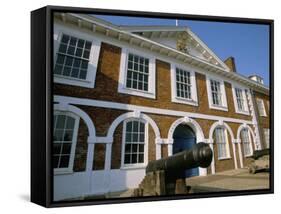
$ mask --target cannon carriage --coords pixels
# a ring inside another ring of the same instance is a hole
[[[134,190],[134,196],[149,196],[164,195],[181,194],[185,194],[189,192],[189,188],[186,186],[185,179],[185,170],[199,167],[206,168],[212,163],[213,153],[210,147],[205,143],[201,142],[194,145],[191,149],[180,152],[168,157],[157,160],[151,161],[148,164],[146,168],[146,175],[140,184],[138,188]]]

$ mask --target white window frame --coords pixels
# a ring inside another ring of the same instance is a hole
[[[156,58],[153,56],[146,53],[131,49],[122,47],[121,59],[120,64],[119,80],[118,87],[118,92],[121,93],[137,96],[145,97],[147,98],[156,99],[156,81],[155,77],[156,73],[156,68],[155,64]],[[135,89],[126,87],[127,75],[128,57],[129,53],[140,56],[141,57],[148,58],[149,60],[149,68],[148,87],[148,91],[140,90]]]
[[[184,67],[177,64],[171,64],[171,89],[172,99],[171,97],[172,102],[177,103],[186,104],[196,106],[198,106],[198,101],[197,90],[195,72],[191,69]],[[191,89],[191,99],[188,99],[180,97],[177,96],[176,76],[176,75],[176,68],[181,69],[190,73]]]
[[[258,98],[256,99],[258,111],[259,112],[259,116],[266,117],[267,117],[266,111],[263,99]],[[261,110],[259,106],[258,102],[262,102],[261,103],[263,107],[263,112],[261,112]]]
[[[266,148],[270,148],[270,129],[266,128],[264,128],[263,131],[264,135],[264,139],[266,147]],[[266,136],[268,133],[268,142],[267,140],[267,136]]]
[[[253,155],[253,151],[252,142],[251,134],[248,128],[243,128],[241,131],[241,142],[243,147],[243,151],[244,157],[251,157]],[[245,154],[244,143],[242,135],[243,130],[246,130],[247,132],[249,143],[250,154]]]
[[[69,164],[67,168],[54,168],[54,173],[55,175],[62,174],[68,174],[73,173],[74,160],[75,156],[76,147],[78,134],[79,127],[80,117],[75,114],[71,112],[59,111],[55,110],[54,113],[54,115],[63,115],[71,117],[75,119],[75,123],[73,131],[73,140],[71,146],[70,158],[69,159]]]
[[[247,89],[241,86],[234,84],[232,84],[232,91],[234,103],[235,108],[235,112],[239,114],[249,115],[250,114],[249,111],[248,102],[246,92]],[[243,102],[244,106],[244,110],[239,109],[238,106],[237,98],[236,93],[236,89],[238,89],[242,90],[242,95],[244,103]]]
[[[212,76],[206,75],[206,80],[207,90],[208,98],[209,108],[212,109],[220,110],[224,111],[228,111],[228,107],[227,103],[225,87],[224,80]],[[220,82],[220,89],[222,94],[221,101],[222,99],[222,104],[221,106],[215,105],[213,104],[212,95],[211,84],[211,80],[213,80],[219,82]]]
[[[148,142],[149,138],[148,131],[149,125],[145,120],[137,118],[130,118],[126,120],[125,119],[123,123],[122,140],[122,144],[121,163],[121,169],[133,169],[144,168],[147,166],[148,160]],[[145,127],[144,152],[144,161],[143,163],[127,164],[124,163],[125,159],[125,153],[126,135],[126,127],[128,122],[132,122],[130,121],[140,121],[144,123]]]
[[[214,131],[216,132],[216,129],[219,128],[223,128],[224,130],[225,143],[226,145],[225,144],[226,148],[226,156],[224,157],[219,157],[219,156],[217,157],[219,161],[220,160],[224,160],[229,159],[231,158],[230,153],[229,142],[228,135],[226,127],[222,126],[218,126]],[[217,148],[217,153],[219,154],[218,150],[218,146],[216,137],[216,133],[214,133],[215,135],[215,141]]]
[[[86,79],[85,80],[76,78],[69,77],[61,75],[58,75],[53,73],[54,77],[54,82],[63,84],[70,85],[78,86],[88,88],[94,88],[99,57],[101,42],[101,41],[97,39],[93,36],[83,32],[79,32],[78,30],[71,28],[55,24],[54,26],[54,30],[53,41],[54,39],[53,56],[54,54],[53,62],[52,73],[56,62],[58,49],[59,49],[60,42],[62,38],[63,34],[75,37],[79,39],[87,40],[92,42],[92,44],[89,59]]]

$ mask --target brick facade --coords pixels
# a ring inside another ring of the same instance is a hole
[[[193,106],[171,102],[171,88],[170,63],[156,59],[156,99],[152,99],[124,94],[118,93],[118,86],[121,52],[121,48],[103,42],[101,46],[97,70],[95,88],[87,88],[54,83],[54,94],[58,95],[107,101],[151,107],[181,111],[198,113],[239,119],[244,120],[253,120],[250,115],[237,114],[235,111],[231,83],[225,81],[225,88],[228,107],[228,111],[213,110],[209,108],[206,82],[206,76],[200,73],[196,73],[196,81],[198,97],[198,106]],[[113,121],[119,116],[128,111],[102,108],[82,105],[78,107],[88,114],[94,123],[97,136],[106,136],[108,130]],[[74,171],[84,171],[86,164],[87,147],[86,138],[88,135],[84,122],[80,120],[80,124],[75,158]],[[122,136],[123,124],[121,123],[114,132],[114,138],[112,146],[111,169],[119,169],[121,165]],[[153,114],[146,114],[153,119],[159,128],[160,132],[162,138],[167,138],[169,129],[174,121],[181,117]],[[234,169],[234,160],[232,142],[228,133],[229,142],[229,146],[231,158],[224,160],[217,160],[217,147],[214,141],[214,152],[216,172],[232,169]],[[105,158],[106,144],[99,143],[95,145],[93,165],[93,170],[104,170]],[[155,160],[156,156],[155,145],[155,133],[149,125],[149,139],[148,160]],[[202,128],[205,138],[209,138],[209,134],[210,128],[215,121],[203,119],[194,118]],[[238,127],[242,124],[234,123],[228,123],[232,130],[234,136],[236,139]],[[168,145],[161,145],[161,153],[163,158],[168,156]],[[235,155],[237,160],[238,167],[242,167],[239,160],[238,147],[236,143],[236,151]],[[269,120],[259,120],[263,127],[269,127]],[[257,97],[262,97],[265,101],[269,98],[257,93]],[[248,164],[248,159],[243,156],[244,166]],[[268,109],[266,103],[265,104],[268,114]],[[210,173],[210,166],[207,171]]]
[[[171,101],[171,87],[170,68],[170,64],[156,59],[156,99],[152,99],[124,94],[118,93],[118,87],[121,52],[121,48],[108,44],[102,42],[100,53],[98,67],[97,66],[96,83],[95,88],[92,89],[74,86],[59,84],[54,84],[54,94],[68,96],[101,100],[129,104],[166,109],[171,109],[181,111],[200,113],[208,115],[213,115],[227,117],[231,117],[244,120],[251,120],[250,116],[235,113],[231,88],[231,83],[225,82],[226,95],[228,104],[228,111],[226,112],[209,108],[208,101],[206,81],[206,76],[202,74],[196,73],[196,81],[198,96],[198,106],[192,106],[183,104],[173,103]]]
[[[117,111],[110,109],[99,108],[91,107],[87,107],[87,108],[80,106],[91,118],[94,121],[98,136],[105,136],[108,130],[114,119],[115,119],[126,111]],[[80,120],[80,125],[79,129],[78,142],[76,148],[76,153],[75,160],[74,171],[85,171],[87,150],[87,144],[86,139],[88,135],[87,128],[83,120]],[[123,123],[121,123],[116,129],[114,133],[114,138],[112,146],[111,169],[120,169],[121,165],[122,143],[122,139]],[[167,138],[169,130],[173,122],[174,122],[181,117],[164,116],[160,116],[155,114],[146,114],[149,116],[155,121],[158,127],[163,138]],[[229,169],[234,169],[234,160],[232,147],[232,143],[230,138],[230,134],[228,133],[230,153],[231,158],[226,160],[217,160],[217,149],[215,141],[214,144],[215,166],[217,172]],[[104,143],[96,143],[94,151],[93,170],[103,170],[105,162],[105,149],[106,147]],[[148,145],[148,161],[155,160],[156,156],[155,133],[151,126],[149,124],[148,138],[149,136]],[[207,120],[201,119],[195,119],[200,125],[203,131],[206,138],[208,138],[210,128],[214,121]],[[167,145],[162,145],[161,148],[162,157],[168,157]],[[235,135],[239,124],[229,123],[229,125],[233,131],[234,136]],[[236,151],[236,158],[238,163],[239,157]],[[109,118],[110,113],[111,112],[112,114]]]
[[[263,129],[270,127],[270,118],[268,89],[236,73],[234,58],[229,58],[225,64],[213,54],[203,43],[200,39],[192,36],[189,32],[185,32],[190,38],[186,40],[191,50],[187,53],[177,49],[169,43],[169,47],[162,43],[163,35],[159,30],[161,40],[153,41],[141,34],[137,36],[113,25],[108,29],[105,22],[100,22],[93,17],[83,14],[87,19],[77,17],[67,13],[62,16],[55,14],[54,35],[54,74],[53,78],[54,112],[71,116],[74,120],[65,120],[64,130],[56,130],[57,139],[67,144],[62,146],[59,154],[65,161],[69,157],[68,168],[65,164],[58,168],[54,169],[54,200],[61,200],[89,195],[97,195],[137,188],[146,174],[145,169],[148,162],[173,155],[177,148],[177,143],[185,140],[184,145],[188,143],[203,142],[208,144],[213,151],[214,158],[210,166],[206,169],[199,168],[198,175],[202,176],[249,166],[251,161],[249,157],[245,157],[241,140],[240,131],[245,128],[249,128],[252,146],[253,150],[265,148]],[[215,131],[217,127],[224,127],[228,136],[229,157],[218,159],[218,143],[215,137]],[[143,135],[132,131],[128,136],[124,133],[126,121],[132,119],[139,119],[145,123],[145,139],[141,140]],[[126,87],[128,81],[124,79],[131,64],[136,75],[131,89]],[[260,117],[257,112],[256,99],[263,99],[267,117]],[[168,33],[166,38],[178,40],[177,31],[172,31],[165,29]],[[185,96],[178,97],[176,90],[186,91]],[[130,54],[139,55],[128,63]],[[72,133],[72,148],[69,147],[71,139],[65,133]],[[124,141],[136,145],[126,148]],[[144,157],[139,145],[144,142]],[[237,95],[240,95],[240,112],[238,108]],[[87,59],[89,40],[91,43],[91,49]],[[180,80],[174,72],[180,72],[182,76]],[[64,40],[68,35],[70,39],[67,45]],[[242,94],[235,92],[235,88],[241,89]],[[135,88],[148,88],[142,91]],[[86,70],[86,59],[87,61],[87,73],[84,77]],[[138,164],[135,157],[141,160]],[[132,148],[130,154],[127,148]],[[79,57],[82,50],[84,55]],[[212,86],[213,93],[209,91]],[[183,85],[179,89],[178,84]],[[138,58],[140,63],[136,63]]]

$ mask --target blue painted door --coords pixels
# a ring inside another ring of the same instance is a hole
[[[174,137],[173,152],[174,154],[182,151],[185,150],[192,148],[193,145],[196,144],[196,138],[194,137],[176,137],[175,139]],[[198,176],[199,174],[199,168],[193,168],[191,169],[185,170],[184,175],[186,177]]]

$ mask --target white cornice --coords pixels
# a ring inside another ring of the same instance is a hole
[[[187,32],[188,28],[186,27],[164,26],[119,26],[120,31],[121,30],[125,30],[129,32],[150,32],[154,31],[165,32],[165,31],[169,32],[173,31],[178,32]]]

